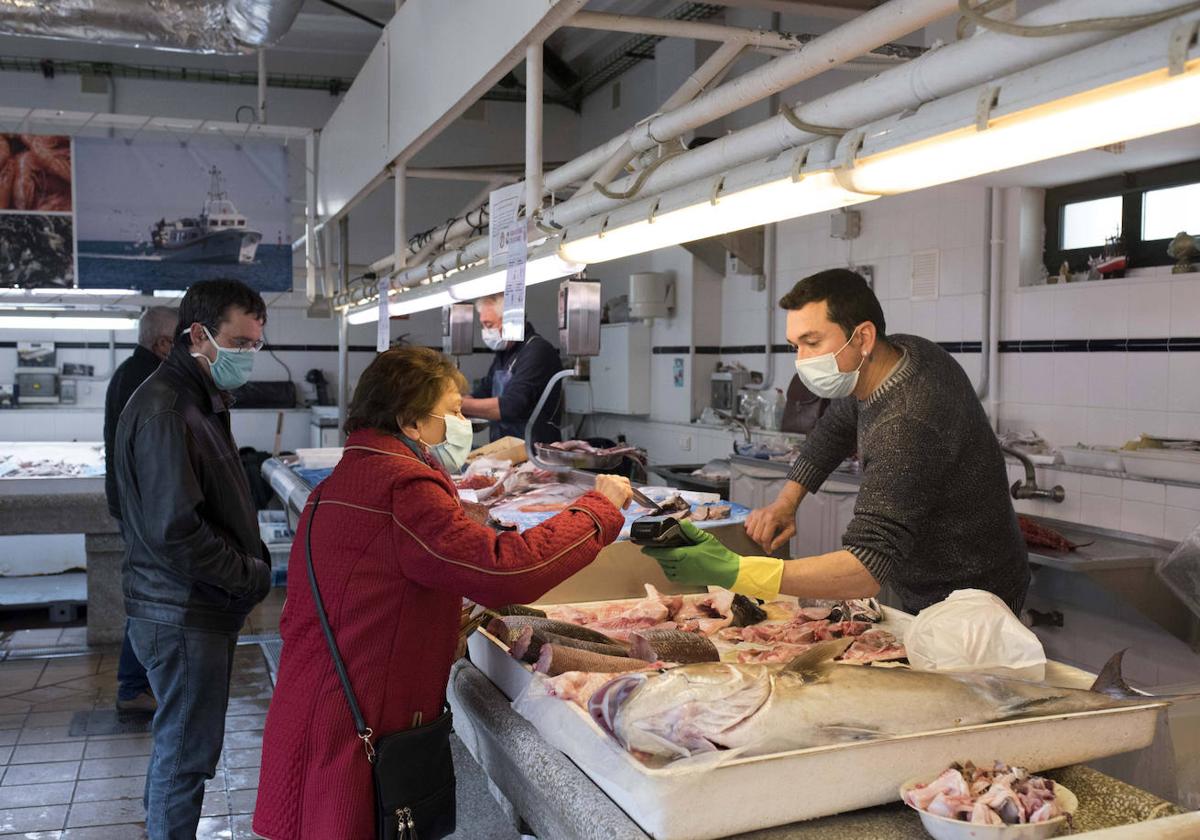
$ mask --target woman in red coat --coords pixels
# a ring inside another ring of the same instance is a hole
[[[312,556],[321,596],[365,720],[377,736],[433,721],[443,711],[445,688],[457,645],[463,597],[491,607],[532,601],[591,562],[603,547],[615,540],[624,522],[619,509],[630,501],[628,480],[605,475],[567,510],[523,534],[498,533],[469,519],[460,505],[455,486],[431,450],[447,441],[447,426],[458,422],[462,376],[444,356],[426,348],[410,347],[384,352],[369,365],[356,388],[346,425],[349,435],[341,462],[320,486],[320,504],[312,528]],[[306,573],[305,532],[313,509],[310,501],[301,518],[289,565],[293,572],[280,626],[284,643],[277,684],[267,717],[254,830],[270,840],[363,840],[374,836],[374,797],[371,774],[317,617]]]

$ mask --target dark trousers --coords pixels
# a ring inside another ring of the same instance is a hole
[[[217,633],[133,618],[128,620],[128,634],[137,657],[145,666],[158,707],[153,723],[153,743],[144,794],[148,840],[194,840],[202,806],[205,781],[214,777],[222,748],[234,653],[237,640],[236,634]]]
[[[118,700],[130,700],[145,692],[150,692],[150,685],[145,668],[138,659],[130,640],[128,619],[127,621],[117,670],[118,688]]]

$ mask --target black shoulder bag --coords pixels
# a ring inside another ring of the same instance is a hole
[[[317,583],[312,559],[311,538],[312,523],[321,497],[318,490],[305,534],[308,574],[317,613],[352,715],[358,737],[362,740],[367,759],[371,763],[376,803],[376,840],[440,840],[456,830],[455,778],[449,738],[452,730],[452,716],[448,709],[433,722],[383,736],[372,742],[373,732],[366,724],[355,696],[331,629]]]

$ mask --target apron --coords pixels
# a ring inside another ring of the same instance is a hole
[[[493,372],[492,381],[492,397],[498,398],[502,396],[505,389],[511,380],[512,376],[512,370],[522,351],[518,350],[506,368],[499,369]],[[541,337],[538,334],[530,337],[529,342]]]

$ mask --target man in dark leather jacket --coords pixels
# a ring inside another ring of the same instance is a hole
[[[228,392],[248,379],[254,352],[261,347],[266,308],[259,294],[236,280],[213,280],[194,283],[180,303],[180,333],[167,359],[131,397],[119,419],[114,448],[117,485],[127,546],[123,567],[123,586],[131,642],[139,660],[145,665],[159,708],[154,720],[153,745],[144,797],[149,840],[193,839],[199,821],[205,780],[213,778],[221,751],[235,644],[247,614],[270,590],[270,571],[259,535],[256,513],[230,427]]]

